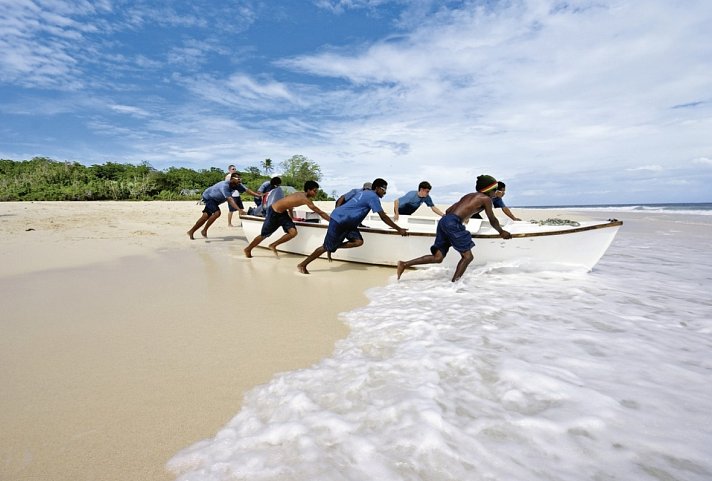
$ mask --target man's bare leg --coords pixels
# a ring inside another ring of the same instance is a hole
[[[310,255],[302,262],[297,265],[298,271],[304,274],[309,274],[309,271],[307,269],[307,265],[324,253],[327,250],[322,246],[320,246]]]
[[[359,247],[363,245],[364,241],[360,239],[356,239],[358,240],[349,241],[342,243],[339,247],[339,249],[354,248]]]
[[[271,249],[275,256],[280,256],[276,248],[277,246],[286,242],[294,238],[297,234],[297,230],[294,228],[290,228],[287,233],[286,233],[276,241],[272,243],[268,246],[270,250]]]
[[[217,211],[210,216],[207,221],[204,228],[201,231],[201,235],[205,238],[207,238],[207,232],[211,225],[220,217],[221,213],[220,211]]]
[[[461,252],[461,259],[458,263],[454,274],[452,280],[452,282],[459,280],[464,273],[468,266],[472,261],[474,257],[471,251]]]
[[[194,241],[194,234],[199,228],[205,224],[209,217],[208,213],[203,213],[196,223],[195,224],[187,233],[190,239]]]
[[[252,249],[258,245],[265,237],[258,235],[252,241],[243,251],[244,252],[246,257],[248,258],[252,258],[252,254],[251,253]]]
[[[404,271],[407,267],[405,262],[401,261],[398,261],[397,266],[397,279],[399,280]]]
[[[427,255],[407,261],[398,261],[397,268],[397,279],[401,279],[400,278],[405,269],[413,266],[418,265],[436,263],[440,263],[444,260],[444,256],[441,251],[437,250],[433,255]]]

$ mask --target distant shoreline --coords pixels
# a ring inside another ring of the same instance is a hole
[[[659,208],[669,207],[682,208],[688,206],[699,208],[712,210],[712,202],[701,202],[697,203],[636,203],[614,204],[563,205],[528,206],[509,206],[513,208],[534,209],[574,209],[597,208],[621,208],[636,207],[640,208],[651,207],[661,207]]]
[[[508,207],[519,209],[576,209],[633,208],[638,208],[643,209],[648,207],[655,208],[673,208],[685,210],[712,210],[712,201],[708,202],[682,203],[647,203],[643,202],[635,203],[607,204],[584,204],[562,205],[520,205],[508,204]],[[198,202],[201,197],[187,197],[178,199],[128,199],[106,200],[0,200],[0,203],[9,203],[62,202],[68,203],[83,202],[95,203],[100,202],[110,203],[125,202],[137,203],[150,202],[166,202],[170,203],[179,202]],[[383,204],[393,203],[393,200],[386,199],[382,200]],[[438,202],[437,205],[450,205],[450,204]],[[321,201],[322,202],[333,202],[333,200]]]

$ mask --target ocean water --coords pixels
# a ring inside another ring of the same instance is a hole
[[[531,207],[537,209],[571,209],[595,212],[634,212],[657,213],[674,214],[697,215],[712,215],[712,203],[663,203],[661,204],[621,204],[599,205],[571,206],[559,206]]]
[[[469,270],[459,283],[450,283],[451,270],[440,267],[405,272],[402,280],[369,291],[370,304],[342,315],[352,333],[336,345],[333,355],[310,368],[282,374],[249,392],[239,413],[212,439],[204,440],[176,454],[167,465],[181,481],[273,480],[336,481],[465,480],[488,481],[589,480],[712,481],[712,320],[710,239],[712,235],[712,216],[631,209],[620,214],[625,223],[605,256],[592,272],[544,271],[521,265],[491,265]]]

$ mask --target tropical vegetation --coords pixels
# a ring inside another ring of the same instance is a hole
[[[219,168],[213,167],[207,169],[195,170],[183,167],[170,167],[163,171],[153,168],[147,161],[137,165],[110,162],[87,166],[77,162],[59,161],[44,157],[36,157],[30,160],[17,161],[0,158],[0,201],[145,200],[184,200],[199,199],[204,189],[224,179],[226,172]],[[279,174],[284,184],[301,189],[306,179],[321,180],[322,174],[319,165],[302,155],[295,155],[279,164],[284,174]],[[255,190],[265,181],[271,178],[275,169],[272,159],[266,159],[261,164],[262,168],[250,166],[241,171],[243,184]],[[320,190],[317,200],[330,200],[328,195]]]

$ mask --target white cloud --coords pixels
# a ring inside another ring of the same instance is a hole
[[[249,98],[260,98],[284,100],[293,102],[295,99],[284,84],[268,80],[257,80],[243,74],[235,74],[228,79],[227,86],[241,96]]]
[[[283,60],[281,66],[319,76],[347,80],[352,88],[339,90],[346,98],[338,105],[359,103],[358,110],[368,116],[367,124],[358,119],[328,125],[337,135],[341,149],[354,153],[357,145],[371,146],[366,156],[380,158],[382,165],[393,165],[399,176],[416,180],[421,170],[435,159],[446,167],[468,162],[499,176],[510,177],[534,168],[563,173],[588,165],[603,169],[660,171],[689,157],[689,146],[698,146],[712,128],[709,106],[699,105],[693,122],[687,113],[671,107],[707,97],[712,76],[712,42],[699,42],[712,18],[712,5],[702,2],[673,8],[668,2],[590,2],[568,3],[576,7],[555,10],[553,2],[509,2],[505,8],[483,8],[471,3],[459,10],[423,19],[419,27],[403,35],[353,49],[339,48]],[[408,145],[406,158],[399,161],[391,145]],[[404,169],[400,162],[419,166],[415,169]],[[643,158],[651,163],[640,168]]]
[[[121,105],[117,104],[108,105],[109,109],[110,109],[118,113],[125,114],[141,118],[148,117],[152,114],[141,108],[133,106]]]
[[[652,172],[661,172],[665,170],[664,166],[658,165],[646,165],[644,166],[640,166],[626,169],[626,171],[633,172],[639,171]]]
[[[708,166],[712,166],[712,158],[708,157],[700,157],[693,159],[692,163],[699,165]]]
[[[550,1],[546,0],[435,2],[346,0],[320,1],[321,13],[334,12],[334,26],[356,14],[374,16],[401,9],[390,36],[368,41],[364,34],[351,44],[348,36],[317,49],[274,49],[296,52],[287,58],[269,58],[268,47],[250,39],[248,27],[265,28],[249,4],[213,2],[180,8],[169,2],[136,3],[127,11],[111,11],[107,3],[91,15],[89,2],[45,2],[41,10],[32,3],[0,0],[13,14],[0,18],[0,83],[55,89],[76,89],[126,115],[94,120],[107,138],[114,129],[135,129],[137,139],[123,155],[167,163],[179,161],[223,164],[225,157],[250,166],[269,156],[278,161],[299,152],[320,163],[327,177],[322,183],[327,190],[346,190],[380,175],[390,180],[389,196],[412,189],[420,180],[430,180],[439,201],[450,201],[472,188],[476,176],[485,172],[507,180],[509,202],[578,199],[586,203],[608,198],[610,179],[622,179],[633,191],[660,192],[658,185],[671,178],[688,179],[700,193],[710,192],[700,166],[711,165],[707,155],[712,122],[709,80],[712,76],[712,43],[708,32],[712,19],[712,3],[700,0],[677,4],[663,0]],[[117,32],[148,36],[148,27],[166,29],[162,49],[122,50]],[[245,30],[246,43],[223,35]],[[284,25],[311,19],[283,17]],[[131,127],[111,123],[124,116]],[[208,24],[211,31],[190,29]],[[141,85],[150,76],[151,86]]]

